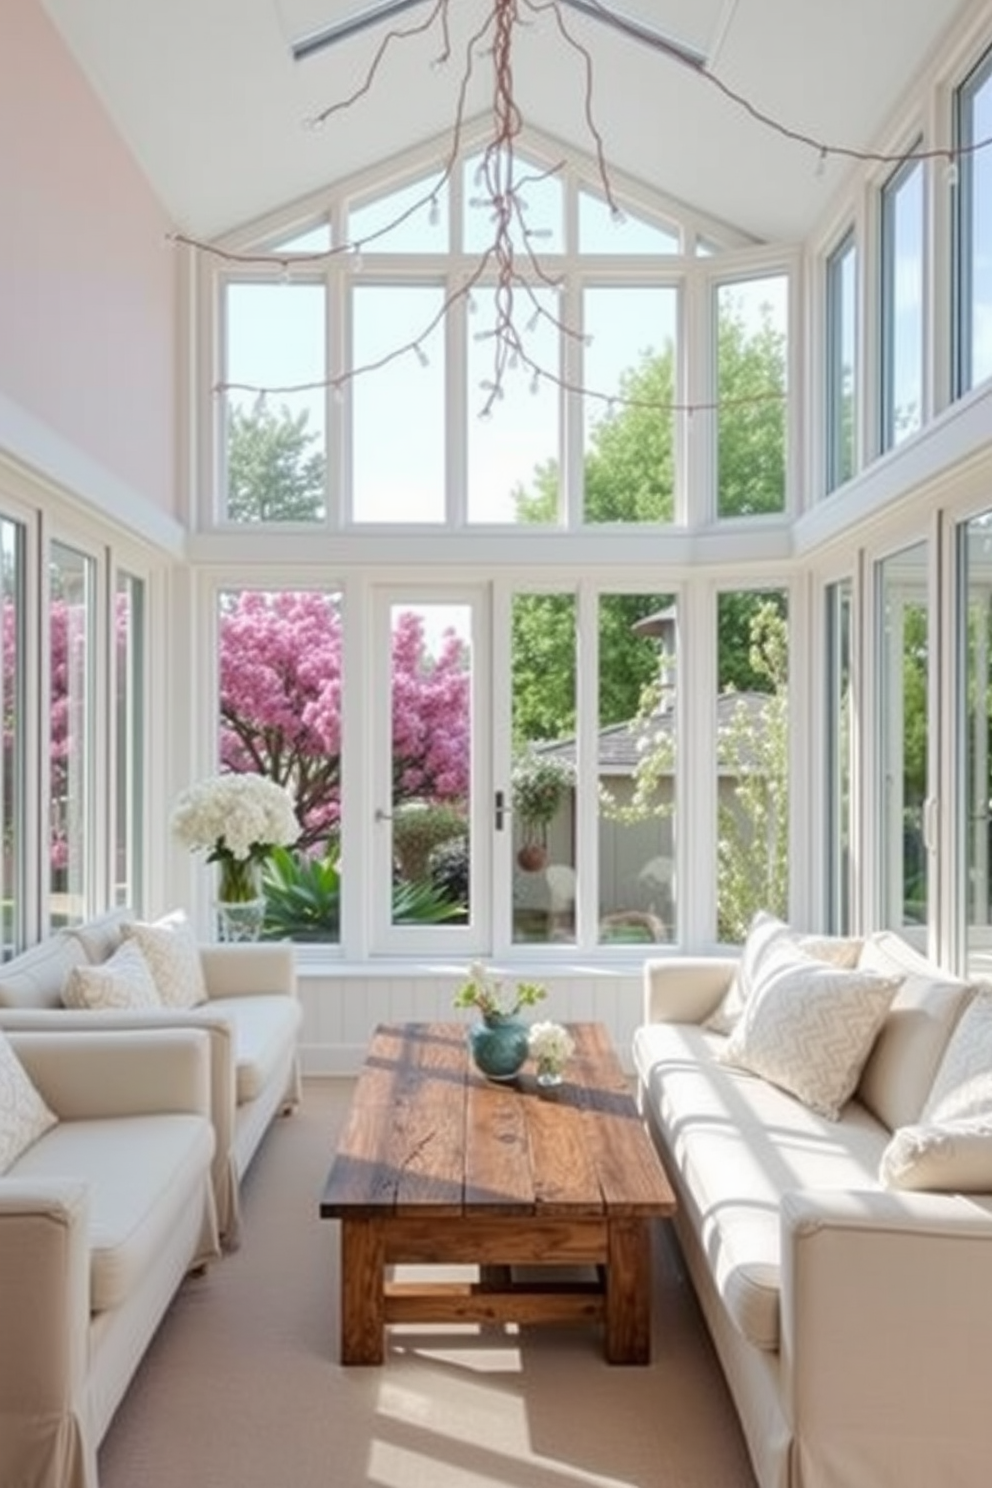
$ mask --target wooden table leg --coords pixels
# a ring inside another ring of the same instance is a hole
[[[382,1223],[376,1219],[346,1218],[341,1221],[341,1363],[345,1365],[381,1365],[384,1360],[385,1296],[385,1250]]]
[[[608,1252],[605,1307],[606,1317],[606,1358],[609,1363],[645,1365],[650,1362],[651,1340],[651,1260],[648,1221],[642,1217],[611,1218],[608,1224]]]

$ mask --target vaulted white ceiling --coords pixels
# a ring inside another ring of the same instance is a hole
[[[845,169],[844,159],[830,155],[821,171],[816,148],[788,139],[727,96],[713,78],[783,127],[830,146],[868,147],[916,78],[939,39],[976,0],[641,0],[586,0],[582,10],[551,0],[516,0],[521,21],[514,40],[514,95],[526,122],[585,153],[593,146],[584,111],[585,61],[562,40],[556,15],[592,58],[592,110],[609,165],[758,240],[798,241],[808,234]],[[451,129],[467,44],[493,7],[493,0],[449,0],[452,59],[439,69],[440,29],[390,42],[368,93],[317,131],[306,126],[313,116],[362,88],[377,49],[388,31],[423,27],[438,0],[415,2],[393,21],[374,25],[296,62],[291,44],[370,8],[365,0],[41,0],[180,230],[205,238],[222,233]],[[703,73],[584,11],[601,5],[703,56]],[[466,103],[469,117],[486,114],[492,103],[492,62],[485,55],[475,61]]]

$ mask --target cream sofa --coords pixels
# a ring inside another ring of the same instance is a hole
[[[0,1483],[6,1488],[97,1488],[96,1449],[172,1297],[188,1272],[204,1266],[219,1250],[210,1170],[216,1139],[210,1113],[209,1038],[200,1030],[161,1030],[153,1032],[11,1034],[9,1043],[42,1099],[59,1119],[0,1176]]]
[[[122,944],[124,924],[134,918],[132,911],[122,908],[82,925],[58,932],[0,966],[0,1028],[7,1031],[198,1027],[210,1034],[212,1109],[217,1136],[214,1182],[219,1224],[224,1247],[233,1249],[239,1234],[239,1185],[274,1116],[298,1104],[300,1087],[297,1040],[301,1016],[292,943],[201,944],[198,952],[208,999],[191,1008],[160,1007],[135,1009],[77,1010],[62,1006],[63,989],[73,968],[104,964]]]
[[[760,1488],[982,1488],[992,1479],[992,1210],[991,1123],[964,1150],[958,1137],[922,1143],[927,1162],[900,1169],[897,1155],[916,1152],[929,1104],[957,1058],[966,1029],[984,1028],[983,1070],[971,1059],[973,1081],[989,1090],[992,995],[949,977],[888,932],[868,937],[857,963],[901,980],[852,1096],[831,1120],[765,1078],[720,1061],[728,1037],[704,1026],[724,999],[739,968],[738,958],[694,957],[646,963],[643,1017],[632,1045],[642,1108],[678,1197],[675,1230],[740,1418]],[[953,1192],[963,1155],[968,1186],[980,1191]]]

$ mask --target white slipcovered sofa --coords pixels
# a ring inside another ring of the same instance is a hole
[[[0,1483],[6,1488],[97,1488],[97,1448],[169,1303],[188,1272],[205,1266],[219,1251],[211,1172],[215,1135],[210,1112],[209,1035],[196,1029],[150,1032],[11,1034],[0,1074],[0,1146],[14,1161],[0,1164]],[[56,1119],[17,1153],[23,1137],[25,1091],[11,1087],[14,1074]]]
[[[992,989],[970,986],[933,966],[890,931],[872,935],[861,945],[796,947],[787,927],[779,926],[777,951],[763,966],[760,927],[753,927],[741,958],[693,957],[646,963],[643,1019],[633,1045],[641,1107],[677,1194],[676,1232],[740,1418],[760,1488],[985,1488],[992,1475]],[[828,1109],[804,1065],[843,1061],[855,1043],[846,991],[865,970],[891,985],[879,998],[877,1029],[859,1035],[866,1048],[854,1056],[852,1094],[835,1087],[836,1108]],[[804,1000],[811,985],[817,1014],[788,1053],[791,1030],[809,1016]]]
[[[0,1030],[23,1031],[197,1027],[206,1031],[210,1037],[212,1112],[218,1141],[214,1162],[214,1186],[221,1237],[226,1248],[233,1248],[239,1235],[239,1185],[274,1116],[299,1102],[298,1032],[301,1016],[292,943],[196,944],[183,916],[172,916],[143,928],[130,909],[121,908],[77,927],[58,931],[0,967]],[[102,1007],[65,1007],[66,988],[80,969],[108,969],[119,959],[128,937],[140,931],[139,948],[158,938],[158,925],[178,927],[184,955],[180,985],[171,987],[169,1002],[129,995],[132,969],[116,973]]]

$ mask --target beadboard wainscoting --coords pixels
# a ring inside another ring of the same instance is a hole
[[[358,1071],[377,1023],[407,1021],[464,1021],[467,1027],[473,1015],[452,1007],[453,994],[464,979],[464,971],[416,966],[390,966],[387,971],[371,968],[314,968],[301,964],[298,969],[299,990],[303,1013],[300,1041],[301,1064],[304,1075],[353,1075]],[[639,965],[613,970],[575,966],[540,969],[506,971],[506,980],[540,980],[548,992],[547,999],[526,1013],[529,1020],[598,1021],[608,1028],[625,1070],[632,1070],[630,1051],[633,1033],[642,1017],[642,977]]]

